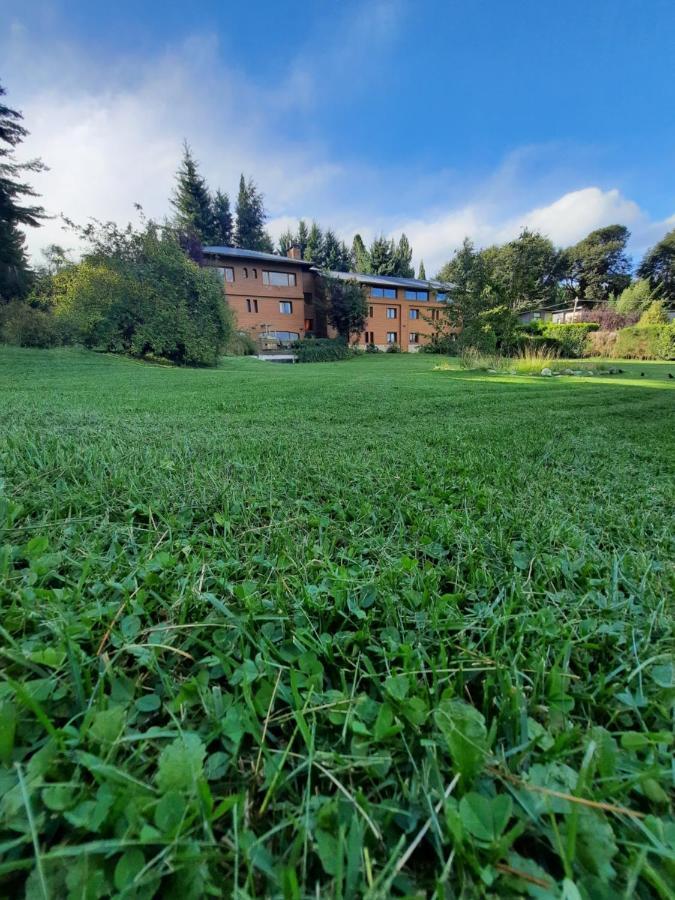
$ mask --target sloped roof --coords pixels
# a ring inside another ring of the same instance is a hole
[[[239,248],[224,246],[204,246],[201,251],[205,254],[214,255],[229,258],[234,258],[249,259],[253,261],[276,263],[289,263],[309,267],[313,266],[311,262],[271,253],[250,250]]]
[[[411,278],[404,278],[393,276],[384,276],[365,273],[328,271],[323,273],[329,277],[344,280],[355,280],[361,283],[387,287],[399,287],[416,290],[450,291],[455,285],[449,283],[432,280],[423,280]],[[320,274],[322,270],[316,269]]]

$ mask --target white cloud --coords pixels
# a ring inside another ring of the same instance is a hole
[[[507,156],[501,166],[481,178],[444,169],[431,173],[414,162],[394,169],[338,160],[311,131],[312,112],[322,100],[312,65],[302,53],[289,63],[287,76],[264,89],[237,70],[221,64],[217,39],[210,35],[195,36],[161,56],[142,61],[119,58],[113,66],[99,66],[80,51],[66,45],[38,46],[24,27],[14,23],[0,52],[11,63],[10,102],[23,110],[31,135],[21,149],[21,156],[40,155],[51,170],[33,178],[48,211],[84,222],[90,217],[125,222],[134,217],[134,203],[140,203],[148,215],[159,219],[170,212],[169,198],[184,136],[188,137],[209,183],[235,194],[240,172],[251,173],[265,192],[274,237],[302,216],[332,226],[347,241],[358,231],[366,240],[381,232],[396,235],[405,230],[414,248],[416,262],[424,258],[427,273],[435,272],[468,234],[479,247],[511,239],[525,226],[540,230],[561,246],[572,243],[594,228],[619,221],[633,230],[633,250],[642,250],[675,224],[675,217],[657,223],[617,188],[593,184],[569,191],[572,176],[556,177],[554,161],[565,154],[558,148],[523,147]],[[367,7],[362,19],[343,21],[334,42],[322,47],[323,71],[343,71],[377,42],[382,48],[395,37],[404,9],[401,3],[382,0]],[[56,218],[28,235],[32,253],[52,242],[72,244],[72,236],[64,236]],[[532,177],[533,169],[543,170],[542,159],[552,160],[546,179]]]

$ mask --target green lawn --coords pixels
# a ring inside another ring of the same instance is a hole
[[[341,363],[293,366],[230,358],[217,370],[179,370],[75,351],[0,350],[0,897],[61,897],[463,897],[668,898],[675,882],[675,824],[672,817],[673,643],[673,550],[675,363],[620,363],[624,375],[550,379],[435,370],[435,356],[378,355]]]

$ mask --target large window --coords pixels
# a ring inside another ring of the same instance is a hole
[[[291,342],[299,340],[299,333],[287,331],[276,330],[276,337],[279,342]]]
[[[419,319],[419,310],[415,308],[411,308],[409,311],[409,315],[410,319],[415,319],[415,320]]]
[[[263,283],[266,285],[287,287],[296,285],[296,275],[293,273],[275,271],[263,270]]]
[[[385,298],[392,299],[396,298],[396,288],[392,288],[370,287],[370,296],[375,297]]]
[[[397,341],[397,332],[387,332],[387,343],[390,344],[395,344]]]
[[[415,332],[410,332],[409,335],[409,343],[412,344],[418,344],[419,342],[419,334]]]
[[[234,269],[231,267],[210,267],[213,272],[223,281],[228,282],[234,282]]]
[[[405,298],[409,300],[428,301],[428,291],[405,290]]]
[[[279,309],[280,313],[285,314],[292,314],[293,310],[293,305],[291,301],[279,301]]]
[[[398,309],[389,307],[386,311],[386,318],[389,319],[396,319],[397,317],[397,310]]]

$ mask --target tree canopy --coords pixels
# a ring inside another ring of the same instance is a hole
[[[570,294],[581,299],[597,302],[605,302],[611,297],[620,294],[630,283],[630,262],[626,254],[626,247],[630,234],[626,226],[615,224],[595,230],[577,244],[563,252],[561,263],[563,277]]]
[[[197,163],[186,140],[183,145],[183,154],[176,178],[176,186],[170,202],[175,210],[174,223],[177,229],[189,237],[195,238],[202,244],[214,243],[215,233],[215,220],[212,200],[205,179],[200,175]]]
[[[675,302],[675,228],[669,232],[653,247],[646,253],[638,268],[638,276],[649,281],[651,288],[659,298],[669,302]]]
[[[324,278],[325,290],[328,302],[328,321],[337,331],[341,338],[347,342],[353,334],[357,334],[364,330],[367,317],[367,302],[364,288],[360,283],[354,280],[345,280],[334,278]]]
[[[274,249],[271,239],[264,226],[267,218],[262,194],[252,178],[246,179],[242,173],[240,180],[236,208],[235,245],[240,248],[271,253]]]

